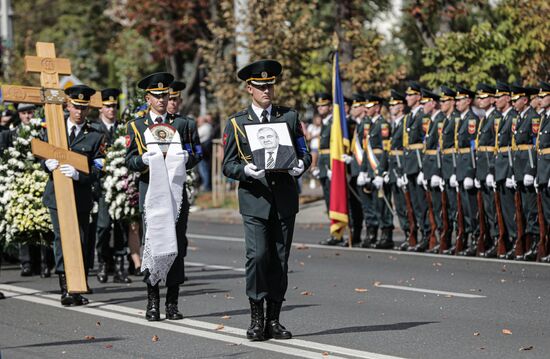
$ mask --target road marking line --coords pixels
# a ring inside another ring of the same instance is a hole
[[[342,347],[296,339],[292,339],[274,343],[264,342],[250,342],[245,337],[246,333],[243,329],[227,326],[221,331],[215,332],[218,324],[189,319],[184,319],[180,321],[171,323],[161,322],[148,322],[143,319],[143,310],[117,305],[113,305],[101,302],[91,301],[89,305],[80,307],[64,307],[60,304],[58,295],[48,294],[32,289],[9,285],[0,285],[6,297],[78,312],[127,322],[134,324],[162,329],[171,331],[255,348],[282,353],[298,357],[319,359],[321,357],[346,359],[345,357],[335,356],[331,353],[344,355],[350,357],[372,359],[402,359],[404,358],[389,355],[374,353]],[[323,356],[323,352],[329,352],[330,356]],[[237,335],[244,338],[235,337],[227,334]],[[310,350],[297,349],[292,347],[305,348]],[[188,326],[194,327],[200,329],[189,328]]]
[[[469,257],[448,255],[425,253],[421,253],[393,250],[373,249],[365,248],[333,246],[295,242],[291,246],[304,249],[304,247],[327,250],[360,252],[384,254],[389,254],[399,256],[416,256],[454,260],[469,261],[475,261],[491,263],[501,263],[509,265],[534,266],[544,266],[549,267],[548,263],[525,261],[518,262],[493,258],[473,257]],[[195,234],[187,234],[188,238],[224,241],[231,242],[244,242],[243,238],[239,237],[219,236],[213,235]]]
[[[377,287],[393,289],[410,291],[417,292],[433,294],[449,296],[457,297],[470,298],[486,298],[486,296],[462,293],[436,290],[417,288],[404,286],[380,284],[375,287]]]
[[[239,272],[245,272],[245,268],[239,268],[227,266],[219,265],[210,265],[203,263],[195,262],[191,262],[185,261],[185,266],[196,267],[201,267],[211,269],[231,270]]]

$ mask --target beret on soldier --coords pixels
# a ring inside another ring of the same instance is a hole
[[[237,73],[238,78],[245,82],[249,82],[256,85],[262,85],[275,84],[276,80],[276,77],[280,75],[282,71],[282,65],[278,61],[265,59],[267,60],[260,60],[247,65],[240,69]]]
[[[315,105],[318,106],[328,105],[332,103],[332,97],[329,93],[325,92],[317,92],[319,93],[315,93],[314,98]]]
[[[70,97],[70,102],[75,105],[82,106],[88,106],[90,101],[91,96],[93,96],[96,92],[96,90],[85,85],[76,85],[68,88],[64,91],[66,95]]]
[[[165,94],[169,92],[169,88],[170,84],[174,81],[174,77],[170,73],[164,72],[157,72],[149,75],[140,80],[137,85],[139,88],[156,95]]]
[[[108,88],[101,90],[101,94],[102,100],[103,105],[110,105],[117,104],[118,100],[118,96],[122,93],[119,89],[113,88]]]
[[[456,87],[456,92],[455,99],[458,100],[467,98],[471,98],[471,99],[475,98],[475,92],[472,91],[462,86],[458,85]]]
[[[391,92],[391,96],[388,101],[388,102],[390,106],[394,105],[403,104],[406,99],[404,95],[401,93],[397,91],[392,89]]]
[[[421,92],[422,96],[421,103],[426,103],[432,101],[439,101],[440,97],[440,96],[426,89],[422,89]]]

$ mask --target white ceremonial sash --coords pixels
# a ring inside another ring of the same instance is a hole
[[[149,184],[144,205],[146,228],[144,249],[142,263],[142,270],[148,269],[150,275],[149,280],[152,285],[156,285],[160,280],[165,282],[168,273],[178,253],[176,230],[175,226],[179,215],[186,177],[186,165],[176,153],[182,151],[180,136],[176,131],[165,158],[158,144],[151,143],[157,142],[148,128],[144,134],[146,144],[148,151],[154,153],[149,159]]]

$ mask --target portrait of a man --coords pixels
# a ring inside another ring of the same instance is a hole
[[[284,169],[288,169],[296,166],[296,155],[293,146],[285,145],[281,144],[280,141],[279,135],[275,129],[269,126],[265,126],[258,129],[256,137],[261,147],[253,151],[253,161],[256,166],[261,169],[271,170]]]

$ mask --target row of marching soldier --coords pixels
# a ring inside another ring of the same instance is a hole
[[[388,99],[371,94],[356,94],[346,101],[346,113],[353,138],[350,153],[343,158],[348,165],[348,183],[351,243],[332,236],[320,243],[327,245],[349,245],[379,249],[398,249],[406,251],[520,260],[549,262],[547,226],[550,220],[550,132],[550,84],[541,81],[537,86],[527,87],[496,81],[496,86],[480,82],[474,90],[461,86],[443,86],[433,91],[416,82],[409,82],[404,94],[392,89]],[[323,118],[317,162],[312,165],[312,174],[320,179],[326,204],[329,209],[331,171],[329,166],[332,99],[328,93],[318,93],[315,98],[316,111]],[[406,239],[397,247],[394,241],[394,214]],[[384,106],[389,111],[389,120],[383,118]],[[362,236],[363,225],[367,236]]]

